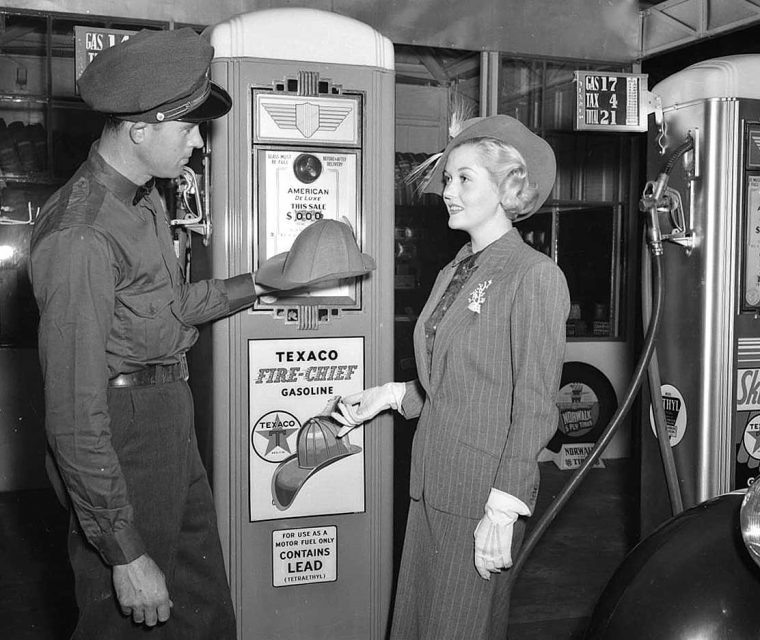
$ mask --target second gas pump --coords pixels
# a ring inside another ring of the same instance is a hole
[[[758,55],[738,55],[699,62],[663,80],[652,89],[660,104],[649,133],[649,172],[654,178],[666,164],[669,176],[666,187],[644,195],[654,200],[664,232],[663,259],[666,296],[657,350],[665,422],[684,508],[726,492],[747,487],[757,474],[760,463],[760,340],[760,217],[760,87],[756,78]],[[642,420],[642,531],[647,532],[670,515],[662,468],[650,416],[647,411]]]

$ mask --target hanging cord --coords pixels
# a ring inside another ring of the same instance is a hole
[[[631,381],[625,393],[623,402],[616,411],[591,452],[574,473],[546,511],[540,518],[526,539],[515,562],[509,573],[510,582],[514,584],[527,559],[537,542],[599,458],[615,434],[632,405],[646,372],[646,368],[653,353],[655,340],[661,317],[663,295],[662,290],[662,272],[660,256],[656,256],[652,263],[655,282],[652,316],[645,339],[643,350]]]
[[[662,242],[656,207],[667,186],[669,175],[678,159],[687,151],[695,146],[691,135],[677,148],[666,162],[652,190],[653,197],[648,200],[650,217],[647,227],[647,233],[651,254],[652,275],[654,280],[651,316],[640,357],[625,393],[623,401],[600,436],[594,448],[573,474],[570,479],[537,522],[525,540],[518,556],[509,572],[509,584],[514,584],[535,545],[599,458],[614,436],[631,407],[641,385],[648,366],[655,351],[655,341],[661,320],[663,299]],[[670,450],[669,439],[665,440]]]
[[[691,135],[689,134],[684,142],[676,148],[669,158],[664,164],[661,173],[669,176],[673,168],[682,155],[694,147],[694,141]]]
[[[666,485],[670,501],[672,516],[683,512],[683,502],[677,470],[670,441],[662,400],[659,364],[655,347],[648,366],[648,381],[650,393],[650,403],[652,410],[660,455],[665,475]],[[651,254],[658,256],[662,254],[662,235],[659,228],[658,208],[661,200],[666,191],[670,175],[677,161],[688,151],[694,148],[694,140],[689,134],[685,141],[679,145],[665,162],[650,197],[646,199],[642,198],[642,205],[650,214],[649,230]],[[642,312],[644,325],[648,325],[651,303],[651,263],[646,250],[642,244]]]
[[[666,484],[671,506],[671,513],[675,516],[683,511],[683,502],[678,475],[670,440],[662,401],[660,373],[656,346],[648,367],[648,373],[650,396],[650,402],[652,409],[660,454],[664,469]],[[642,314],[644,325],[649,323],[651,312],[651,267],[649,253],[642,244]]]

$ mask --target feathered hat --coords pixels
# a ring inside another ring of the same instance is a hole
[[[415,168],[408,178],[409,181],[418,181],[420,192],[442,194],[444,185],[443,180],[443,173],[450,150],[467,141],[478,138],[493,138],[511,146],[518,150],[525,160],[528,181],[537,188],[539,196],[531,211],[519,215],[514,221],[523,220],[537,211],[547,199],[553,187],[556,176],[556,161],[554,153],[549,144],[516,119],[505,115],[497,115],[486,117],[476,117],[463,120],[455,114],[449,129],[450,140],[443,151],[433,155]]]

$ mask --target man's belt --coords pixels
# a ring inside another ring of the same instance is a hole
[[[186,359],[183,354],[179,363],[168,365],[157,364],[149,366],[132,373],[121,374],[109,380],[109,387],[127,387],[144,386],[165,384],[188,379],[188,369]]]

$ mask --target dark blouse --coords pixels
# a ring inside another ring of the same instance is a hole
[[[477,268],[477,258],[480,253],[474,253],[462,259],[456,267],[456,271],[445,291],[428,320],[425,323],[426,346],[428,354],[429,361],[432,361],[432,355],[436,332],[438,324],[471,275]]]

